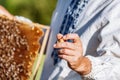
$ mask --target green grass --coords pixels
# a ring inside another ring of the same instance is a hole
[[[36,58],[32,71],[33,74],[30,76],[30,80],[40,80],[40,78],[42,71],[45,58],[45,55],[42,55],[42,58],[40,62],[40,65],[34,77],[34,73],[36,66],[36,65],[38,61],[38,57]]]
[[[35,80],[40,80],[40,78],[42,71],[45,58],[45,55],[43,55],[41,63],[36,76]]]

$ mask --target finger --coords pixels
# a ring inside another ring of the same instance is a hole
[[[75,51],[68,49],[60,49],[58,54],[60,55],[64,55],[73,56],[76,54]]]
[[[61,42],[63,43],[58,43],[54,44],[54,48],[64,48],[74,50],[78,47],[73,44],[75,43],[65,42]]]
[[[73,42],[80,42],[80,38],[78,34],[74,33],[69,33],[71,34],[68,34],[64,36],[63,37],[64,40],[70,40],[68,39],[73,40]]]
[[[71,56],[65,55],[58,55],[59,57],[67,61],[68,62],[72,62],[73,59],[75,59]]]
[[[13,18],[13,14],[12,16],[4,7],[0,6],[0,10],[1,14],[8,16],[9,18]]]
[[[59,39],[63,38],[63,35],[59,33],[58,35],[57,33],[57,39]]]

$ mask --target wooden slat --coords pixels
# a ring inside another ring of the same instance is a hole
[[[42,57],[45,52],[46,46],[48,40],[50,29],[50,27],[44,25],[36,24],[35,25],[41,28],[41,30],[42,28],[44,32],[44,36],[42,42],[40,51],[37,58],[35,62],[36,62],[33,68],[33,72],[31,73],[33,73],[30,79],[30,80],[34,80],[35,78],[41,63]]]

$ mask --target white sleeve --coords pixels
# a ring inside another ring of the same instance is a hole
[[[94,57],[89,55],[85,56],[88,57],[90,59],[92,66],[91,72],[88,74],[83,76],[83,80],[120,80],[120,71],[119,73],[120,69],[120,10],[119,12],[120,8],[120,0],[119,3],[118,3],[114,5],[109,9],[108,8],[107,15],[107,19],[109,20],[109,24],[104,27],[101,31],[99,37],[100,35],[99,39],[101,42],[98,48],[97,47],[97,52],[99,55],[99,57]]]
[[[33,22],[31,20],[22,16],[15,16],[16,19],[22,22],[26,22],[31,24]]]

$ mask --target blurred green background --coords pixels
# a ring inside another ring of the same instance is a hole
[[[35,22],[37,22],[41,24],[49,25],[50,23],[51,17],[54,9],[56,5],[57,0],[0,0],[0,5],[4,6],[8,11],[14,15],[24,16],[25,17],[30,19]]]

